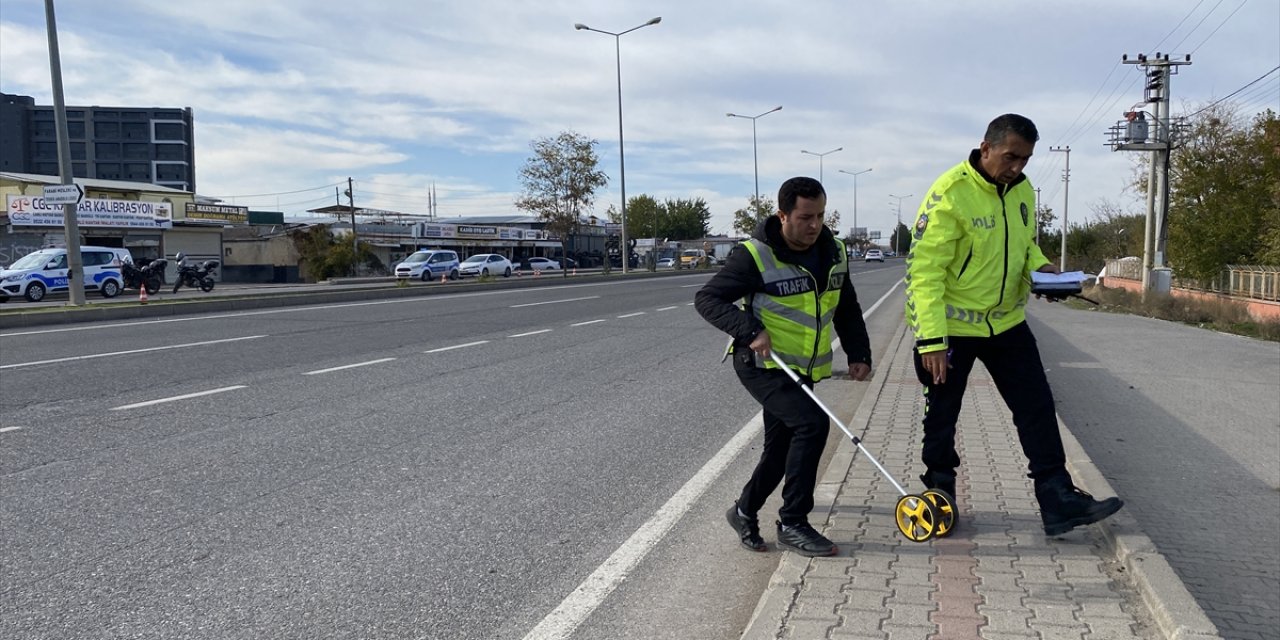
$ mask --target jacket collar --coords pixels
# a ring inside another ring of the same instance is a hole
[[[1002,196],[1027,179],[1025,172],[1020,174],[1014,182],[1008,185],[1004,185],[997,182],[985,172],[981,165],[981,154],[980,149],[972,149],[967,162],[977,175],[981,177],[983,182],[998,194]]]
[[[779,260],[793,264],[797,264],[800,253],[790,248],[786,243],[781,232],[781,219],[776,215],[771,215],[758,226],[753,237],[767,244]],[[817,250],[822,259],[824,267],[833,263],[833,249],[836,245],[836,241],[830,229],[824,225],[817,240],[808,251]]]

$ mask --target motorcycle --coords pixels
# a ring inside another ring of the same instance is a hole
[[[167,259],[154,259],[138,266],[128,261],[123,262],[121,266],[124,288],[130,288],[145,289],[148,295],[155,295],[160,289],[163,283],[162,275],[167,264]]]
[[[199,288],[205,292],[212,291],[215,285],[213,277],[215,269],[219,266],[219,262],[215,260],[207,260],[198,267],[187,264],[185,256],[179,252],[177,256],[178,273],[173,291],[175,294],[184,285],[191,288]]]

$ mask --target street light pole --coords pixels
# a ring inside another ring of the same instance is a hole
[[[853,176],[854,180],[854,186],[853,229],[855,234],[858,227],[857,222],[858,201],[857,190],[857,176],[872,171],[872,167],[865,170],[854,172],[847,171],[842,169],[838,170],[841,173]],[[854,239],[856,244],[857,237],[855,237]]]
[[[617,33],[592,28],[582,23],[575,23],[574,29],[592,31],[615,37],[615,46],[617,77],[618,97],[619,145],[621,201],[621,235],[622,269],[624,274],[629,272],[629,257],[630,249],[628,241],[626,211],[625,170],[623,127],[622,97],[620,63],[620,37],[626,34],[644,27],[657,24],[661,21],[661,17],[655,17],[643,24]]]
[[[902,228],[901,221],[901,204],[902,200],[914,196],[911,194],[900,196],[890,194],[890,198],[897,198],[897,225],[894,231],[894,246],[893,250],[895,254],[902,253],[902,247],[900,232]]]
[[[823,183],[823,160],[825,156],[843,150],[843,146],[823,153],[817,153],[805,150],[801,150],[801,154],[806,154],[818,156],[820,160],[820,177],[819,181]]]
[[[755,116],[748,116],[731,113],[726,113],[727,117],[732,117],[748,119],[752,121],[753,133],[753,158],[755,181],[755,202],[758,207],[759,197],[758,162],[756,120],[764,116],[782,109],[781,105]]]

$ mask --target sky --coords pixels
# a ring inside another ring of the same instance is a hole
[[[621,72],[626,195],[702,199],[710,205],[712,233],[732,234],[733,213],[754,193],[756,161],[761,195],[774,199],[780,182],[797,174],[822,178],[842,231],[856,225],[889,235],[900,213],[907,224],[934,179],[977,146],[988,122],[1001,113],[1020,113],[1035,121],[1042,136],[1027,171],[1044,204],[1079,223],[1104,201],[1136,214],[1146,205],[1129,187],[1138,153],[1110,151],[1105,132],[1143,98],[1140,67],[1121,63],[1121,54],[1193,55],[1170,83],[1175,116],[1227,97],[1280,65],[1280,3],[1276,0],[1041,0],[878,0],[619,1],[615,0],[367,0],[361,4],[331,0],[56,0],[56,18],[66,105],[191,107],[194,113],[197,193],[233,204],[294,214],[335,203],[335,187],[354,179],[356,206],[426,214],[428,192],[434,187],[439,217],[513,215],[532,141],[570,130],[592,138],[610,185],[596,193],[595,214],[620,204],[618,68]],[[0,0],[0,90],[53,104],[44,1]],[[1273,72],[1230,99],[1247,113],[1280,108],[1280,72]],[[662,21],[618,37],[574,29],[576,23],[617,34],[655,17]],[[779,110],[753,121],[725,114],[757,115],[781,105]],[[1070,155],[1069,190],[1061,178]]]

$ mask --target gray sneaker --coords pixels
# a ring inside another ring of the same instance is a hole
[[[777,526],[777,538],[779,546],[787,548],[801,555],[809,557],[822,557],[836,555],[839,551],[837,546],[807,523],[792,525],[785,525],[778,521]]]

